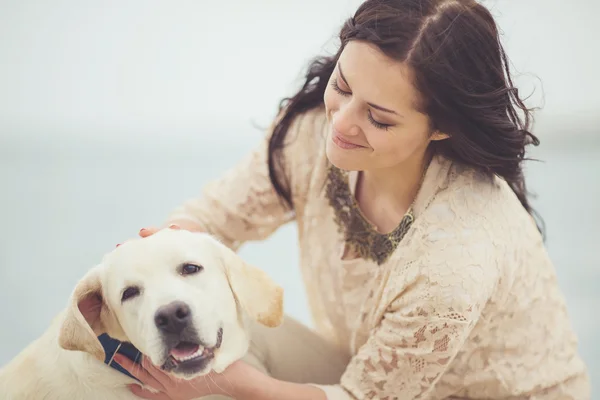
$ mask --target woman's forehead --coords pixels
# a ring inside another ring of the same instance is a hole
[[[411,67],[399,61],[389,58],[375,46],[367,43],[356,41],[351,41],[345,47],[340,56],[338,67],[348,82],[354,95],[367,102],[371,102],[396,111],[400,114],[413,109],[419,97],[416,89],[413,84],[414,78],[414,73]]]

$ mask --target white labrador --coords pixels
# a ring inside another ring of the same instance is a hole
[[[46,332],[0,370],[0,392],[3,400],[133,400],[138,399],[125,386],[138,381],[104,364],[105,352],[97,337],[104,333],[121,341],[130,342],[156,365],[180,378],[189,379],[214,371],[221,372],[233,362],[247,355],[249,344],[249,324],[257,322],[268,327],[278,326],[283,321],[283,291],[262,271],[245,263],[238,255],[207,234],[165,229],[147,238],[129,241],[107,254],[99,265],[90,270],[75,287],[68,306],[52,323]]]

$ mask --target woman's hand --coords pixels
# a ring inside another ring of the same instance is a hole
[[[146,227],[141,229],[138,234],[141,238],[145,238],[150,236],[163,229],[169,228],[170,229],[182,229],[190,231],[194,231],[198,232],[201,231],[201,228],[194,224],[190,222],[186,221],[182,221],[177,223],[171,224],[167,227],[163,227],[159,228],[155,227]],[[123,243],[120,243],[115,246],[118,247]]]
[[[138,384],[129,385],[131,391],[140,398],[154,400],[190,400],[209,395],[222,395],[236,398],[236,383],[242,382],[247,370],[252,367],[240,361],[233,363],[223,373],[219,374],[212,372],[206,375],[190,380],[179,379],[164,372],[159,368],[152,364],[148,358],[142,357],[141,364],[136,364],[126,357],[117,354],[114,358],[115,361],[144,384],[158,391],[157,393],[144,389]]]
[[[173,229],[181,229],[191,231],[201,231],[200,227],[193,223],[188,221],[178,221],[169,225],[168,228]],[[146,227],[139,230],[139,235],[143,238],[150,236],[162,229],[165,227],[160,228],[154,227]]]
[[[126,357],[118,354],[113,359],[145,385],[155,389],[158,393],[143,389],[137,384],[129,385],[131,392],[143,399],[156,400],[191,400],[211,395],[218,395],[249,400],[327,400],[327,396],[321,388],[311,385],[294,383],[277,380],[267,375],[243,361],[237,361],[230,365],[222,374],[212,373],[190,380],[179,379],[165,373],[149,361],[146,357],[142,358],[141,365],[135,364]]]

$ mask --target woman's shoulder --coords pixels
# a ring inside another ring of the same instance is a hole
[[[506,261],[511,257],[523,259],[517,256],[525,247],[540,248],[534,244],[540,240],[534,222],[504,181],[461,165],[457,165],[446,159],[437,159],[428,177],[429,181],[424,183],[426,194],[421,195],[421,210],[415,217],[411,230],[398,252],[391,258],[389,287],[392,294],[395,287],[404,288],[415,282],[422,282],[425,290],[442,303],[451,305],[456,309],[472,306],[473,298],[483,301],[493,295],[500,278],[509,275],[511,269],[519,267]],[[434,286],[441,290],[431,291]]]
[[[301,113],[294,117],[290,124],[289,130],[286,135],[285,146],[289,148],[291,153],[299,150],[317,150],[326,138],[328,123],[324,105],[321,105]],[[311,151],[307,154],[304,154],[305,157],[317,151]]]
[[[295,116],[290,125],[285,137],[284,144],[285,161],[294,180],[300,180],[300,184],[314,168],[316,163],[324,157],[324,148],[323,144],[327,136],[327,129],[329,125],[324,106],[318,106]]]
[[[310,196],[311,184],[315,175],[322,175],[323,166],[325,157],[325,149],[324,142],[327,136],[328,122],[324,105],[319,106],[295,115],[290,122],[282,144],[282,159],[293,196],[294,208],[298,211],[302,208]],[[283,116],[282,112],[279,117]]]
[[[457,227],[462,226],[478,230],[499,230],[524,223],[528,225],[535,224],[532,219],[506,181],[499,177],[474,168],[439,156],[437,162],[441,164],[439,175],[434,183],[436,187],[427,207],[423,213],[430,218],[434,217],[441,222],[460,222]]]
[[[524,208],[508,184],[502,179],[451,161],[446,159],[438,159],[437,173],[425,184],[431,186],[429,197],[420,201],[427,201],[415,219],[415,235],[418,246],[423,254],[447,253],[448,248],[464,248],[463,254],[470,262],[493,263],[500,262],[507,253],[519,252],[523,247],[541,248],[542,238],[532,217]]]

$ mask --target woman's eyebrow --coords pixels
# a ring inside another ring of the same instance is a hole
[[[378,110],[400,116],[402,116],[396,112],[392,110],[375,104],[370,102],[367,102],[368,105]],[[350,88],[350,86],[342,71],[341,64],[339,61],[337,65],[339,73],[339,74],[341,78],[348,87]]]

